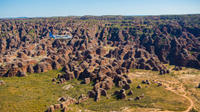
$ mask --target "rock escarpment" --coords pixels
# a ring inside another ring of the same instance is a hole
[[[59,63],[55,62],[51,63],[51,68],[49,64],[42,63],[47,70],[59,68],[69,60],[68,53],[76,53],[76,51],[80,51],[79,53],[87,49],[93,48],[97,54],[103,57],[120,59],[124,58],[124,59],[131,60],[130,56],[135,52],[146,52],[145,55],[149,53],[154,59],[161,62],[175,65],[195,68],[200,69],[200,29],[198,25],[199,15],[187,15],[183,16],[165,16],[143,17],[126,17],[120,16],[106,17],[87,17],[89,16],[80,17],[47,18],[18,19],[0,19],[0,61],[2,69],[1,70],[1,76],[5,75],[6,76],[4,72],[10,70],[12,64],[23,61],[22,71],[26,72],[26,64],[28,65],[32,64],[32,66],[39,62],[43,58],[51,58],[55,55],[60,55]],[[57,40],[49,39],[49,32],[53,32],[55,34],[62,35],[69,34],[74,38],[68,41],[64,40]],[[107,45],[113,47],[112,51],[104,50],[100,48]],[[139,68],[152,69],[148,65],[136,66]],[[33,70],[38,69],[36,72],[42,72],[41,64]],[[126,47],[130,50],[128,54],[125,54]],[[136,58],[141,57],[138,55],[144,55],[139,53],[134,57]],[[26,60],[32,59],[36,58],[30,62],[26,62]],[[135,49],[137,51],[130,51],[131,47]],[[110,52],[106,56],[104,55],[106,51]],[[124,57],[120,55],[125,55]]]

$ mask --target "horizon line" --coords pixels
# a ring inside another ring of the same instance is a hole
[[[61,17],[80,17],[89,16],[93,17],[91,16],[96,17],[111,16],[127,16],[138,17],[153,16],[174,16],[179,15],[177,16],[186,15],[200,15],[200,13],[189,13],[187,14],[148,14],[134,15],[122,15],[118,14],[120,15],[115,14],[111,15],[113,14],[107,15],[73,15],[59,16],[25,16],[11,17],[0,17],[0,19],[23,19],[38,18],[46,18]]]

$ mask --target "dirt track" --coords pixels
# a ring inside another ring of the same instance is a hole
[[[187,96],[187,93],[184,88],[182,84],[177,80],[175,81],[177,82],[173,81],[159,80],[158,81],[162,83],[165,88],[166,89],[180,96],[185,98],[186,99],[190,102],[190,106],[184,111],[182,112],[188,112],[194,107],[194,103],[191,98]],[[134,73],[134,77],[132,73],[131,75],[129,76],[133,78],[138,77],[146,77],[145,73],[140,72]],[[173,112],[171,111],[167,111],[169,110],[162,111],[159,109],[147,109],[148,112]],[[131,109],[125,109],[125,111],[123,112],[131,112]],[[178,87],[176,88],[173,86],[169,86],[171,85],[175,85]]]
[[[182,112],[189,112],[192,108],[194,105],[194,103],[191,98],[187,96],[187,94],[184,89],[182,85],[180,86],[179,91],[183,92],[184,94],[183,95],[178,93],[178,92],[171,87],[167,84],[162,84],[167,88],[164,88],[174,93],[187,99],[190,103],[190,106],[187,108],[188,109]]]

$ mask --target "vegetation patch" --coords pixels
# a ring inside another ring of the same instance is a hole
[[[0,105],[0,111],[3,112],[16,112],[14,111],[21,112],[29,112],[33,111],[42,112],[47,109],[48,106],[54,103],[56,103],[57,99],[62,96],[65,95],[65,91],[61,90],[63,85],[53,84],[51,80],[54,77],[59,73],[59,70],[55,70],[44,73],[36,74],[31,74],[26,77],[14,77],[4,78],[0,78],[0,80],[4,80],[6,84],[2,86],[0,86],[0,100],[1,98]]]
[[[45,73],[35,74],[31,74],[26,77],[20,77],[0,78],[0,80],[5,80],[6,84],[0,87],[0,100],[1,98],[0,107],[0,111],[6,111],[11,112],[15,111],[20,112],[34,111],[41,112],[45,111],[49,105],[58,103],[57,99],[62,96],[70,96],[77,99],[81,94],[87,94],[88,91],[92,89],[94,83],[85,84],[81,84],[81,81],[76,79],[68,81],[63,84],[54,84],[51,80],[56,77],[60,70],[54,70]],[[133,108],[155,108],[163,110],[178,111],[182,111],[186,110],[190,103],[184,98],[172,92],[167,90],[163,86],[158,87],[156,83],[152,83],[149,85],[141,83],[143,79],[136,78],[132,80],[131,89],[133,91],[133,95],[127,96],[126,99],[118,100],[113,93],[122,88],[115,87],[108,91],[108,97],[101,96],[100,101],[96,102],[91,98],[85,102],[77,105],[68,105],[71,109],[70,111],[86,110],[97,111],[111,111],[122,110],[126,107]],[[130,98],[134,99],[138,96],[142,95],[143,93],[144,97],[140,100],[133,100],[129,101],[128,99]],[[63,90],[63,86],[67,85],[70,84],[74,87],[67,90]],[[140,89],[136,88],[139,84],[141,87]],[[134,71],[141,71],[139,70],[131,70]],[[131,90],[127,90],[126,93],[127,93]],[[56,110],[59,111],[61,110]]]

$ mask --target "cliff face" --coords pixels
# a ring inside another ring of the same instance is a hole
[[[118,67],[123,67],[127,69],[136,68],[161,71],[163,74],[168,72],[166,68],[163,64],[167,63],[182,66],[190,67],[200,69],[200,28],[199,23],[200,15],[186,15],[184,16],[165,16],[143,17],[124,17],[120,16],[114,17],[108,17],[104,16],[100,17],[77,17],[55,18],[43,18],[21,19],[4,19],[0,20],[0,50],[1,76],[10,76],[23,74],[20,72],[43,72],[65,66],[74,62],[76,66],[80,66],[84,69],[93,66],[91,63],[94,62],[98,67],[108,65],[113,67],[112,63],[118,64]],[[70,40],[54,40],[49,38],[49,31],[59,35],[70,34],[74,37]],[[80,63],[85,61],[90,65],[80,65]],[[70,68],[70,71],[74,72],[74,68]]]

